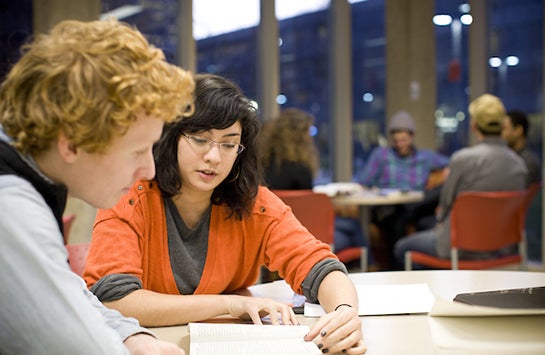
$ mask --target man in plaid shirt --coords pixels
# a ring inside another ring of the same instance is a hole
[[[406,190],[425,190],[430,172],[446,168],[449,162],[449,158],[430,150],[416,148],[414,144],[415,124],[410,114],[405,111],[399,111],[392,118],[388,127],[388,132],[392,147],[378,147],[374,149],[360,178],[360,184],[370,187],[387,188]],[[415,204],[377,207],[373,209],[373,222],[377,224],[385,236],[389,259],[393,262],[393,246],[397,240],[406,235],[407,223],[416,223],[418,229],[425,229],[434,225],[434,211],[438,201],[440,186],[426,192],[426,196],[423,202]],[[389,265],[390,269],[395,265]],[[420,227],[419,223],[424,223]]]

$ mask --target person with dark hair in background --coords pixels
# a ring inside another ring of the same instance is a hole
[[[319,302],[327,312],[312,328],[305,340],[314,341],[326,352],[345,352],[349,354],[361,354],[366,351],[358,311],[358,296],[344,266],[331,251],[328,245],[316,239],[297,220],[288,206],[266,187],[260,186],[262,179],[257,150],[259,125],[255,109],[236,84],[225,78],[210,74],[197,74],[195,78],[195,115],[166,126],[161,139],[154,149],[157,172],[155,180],[140,180],[114,208],[98,211],[84,275],[87,284],[102,302],[128,316],[132,316],[149,326],[166,326],[206,320],[216,316],[228,315],[261,324],[261,317],[269,315],[272,323],[296,324],[297,320],[290,305],[270,299],[241,295],[258,280],[260,270],[263,265],[278,273],[299,294],[303,294],[310,302]]]
[[[86,288],[82,279],[71,271],[64,242],[62,217],[65,207],[67,194],[85,201],[95,207],[106,208],[113,206],[136,180],[150,178],[155,174],[152,146],[160,137],[164,123],[186,114],[186,109],[191,108],[194,83],[190,74],[166,62],[162,51],[151,46],[140,32],[120,22],[111,20],[90,22],[64,21],[59,23],[47,34],[38,35],[34,42],[24,47],[24,54],[11,70],[0,89],[0,319],[0,354],[185,354],[177,345],[158,340],[134,319],[124,317],[118,312],[107,308]]]
[[[536,154],[527,147],[527,137],[530,126],[527,116],[523,111],[513,110],[508,112],[503,122],[502,137],[506,141],[508,146],[512,149],[525,161],[528,171],[526,185],[529,186],[534,183],[538,183],[542,181],[541,167],[541,163]]]

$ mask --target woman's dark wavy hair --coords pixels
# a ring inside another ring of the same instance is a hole
[[[249,100],[235,83],[225,78],[210,74],[195,74],[195,85],[194,114],[172,123],[165,125],[161,139],[154,147],[154,156],[156,167],[156,180],[164,196],[171,197],[179,194],[182,183],[177,157],[178,142],[182,132],[189,133],[197,133],[214,129],[226,129],[239,121],[242,128],[241,144],[246,148],[237,157],[231,171],[225,180],[215,188],[210,200],[214,204],[226,204],[230,211],[228,218],[234,215],[239,220],[252,209],[259,186],[262,182],[262,171],[258,162],[257,143],[257,136],[259,132],[259,124],[256,111]]]

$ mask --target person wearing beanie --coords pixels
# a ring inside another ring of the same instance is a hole
[[[387,127],[387,131],[392,147],[378,147],[374,149],[360,178],[360,182],[364,185],[370,187],[389,188],[407,190],[424,190],[430,171],[446,167],[448,163],[448,157],[429,150],[417,149],[413,142],[416,132],[416,126],[410,114],[405,111],[400,111],[393,115]]]
[[[385,238],[387,255],[386,268],[394,268],[393,246],[397,240],[406,235],[409,226],[415,226],[418,231],[431,227],[435,224],[435,211],[439,199],[440,185],[426,191],[426,185],[431,172],[436,171],[445,171],[449,161],[448,157],[428,149],[417,149],[414,143],[414,139],[416,132],[416,126],[412,117],[408,112],[401,110],[393,115],[387,127],[387,132],[391,143],[390,147],[378,147],[373,150],[359,180],[362,185],[369,187],[393,189],[425,191],[424,201],[414,204],[375,207],[371,210],[372,222],[378,226]]]
[[[502,125],[506,113],[503,103],[498,97],[489,94],[485,94],[472,101],[469,106],[470,119],[470,127],[478,143],[471,147],[462,148],[451,156],[448,175],[441,191],[439,206],[438,224],[432,229],[418,232],[401,239],[395,244],[394,253],[399,264],[403,263],[405,251],[417,251],[443,258],[450,258],[450,212],[458,193],[464,191],[501,191],[524,190],[527,171],[524,161],[512,150],[508,146],[501,137]],[[498,253],[479,253],[460,250],[459,254],[460,260],[476,260],[494,257]],[[516,253],[516,249],[499,251],[501,253]]]

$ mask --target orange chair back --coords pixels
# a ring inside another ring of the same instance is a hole
[[[524,218],[523,201],[525,197],[525,191],[510,191],[506,192],[462,192],[456,197],[451,214],[451,226],[450,230],[452,247],[460,249],[475,251],[494,251],[510,245],[517,244],[522,241],[524,228]]]
[[[332,246],[334,241],[334,230],[335,216],[334,207],[330,199],[326,194],[320,193],[316,193],[311,190],[273,190],[273,192],[283,200],[287,205],[291,207],[293,213],[300,222],[304,226],[318,239]]]
[[[335,217],[335,209],[330,197],[323,193],[318,193],[311,190],[271,190],[278,196],[289,206],[296,217],[309,231],[312,234],[319,240],[330,245],[331,248],[341,262],[346,263],[358,260],[361,262],[359,266],[361,271],[367,271],[367,248],[363,247],[351,247],[338,251],[334,251]]]
[[[534,198],[542,187],[542,183],[540,182],[535,182],[537,183],[533,183],[527,188],[525,197],[523,203],[524,214],[526,215],[528,211],[529,210]]]
[[[484,269],[519,263],[523,269],[526,263],[525,220],[526,211],[524,202],[527,195],[527,191],[499,191],[489,192],[466,191],[458,194],[453,205],[450,221],[451,255],[450,259],[443,259],[430,255],[414,251],[407,252],[405,256],[405,269],[410,271],[412,263],[415,263],[435,268],[452,269]],[[483,260],[458,260],[458,249],[480,252],[493,251],[509,246],[518,244],[518,254]]]

